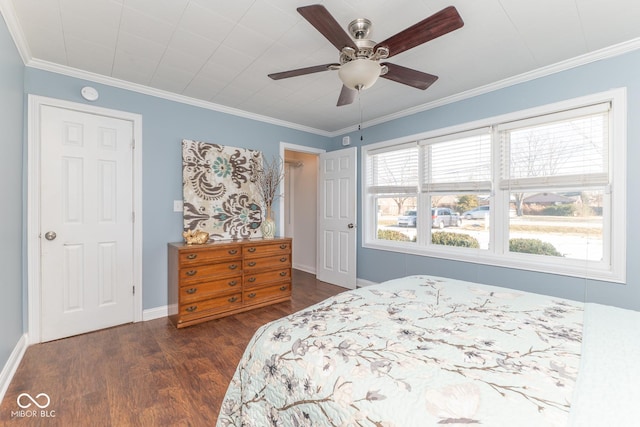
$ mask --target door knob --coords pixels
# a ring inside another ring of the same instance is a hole
[[[353,223],[350,223],[346,226],[350,229],[353,229],[355,227]]]
[[[56,233],[52,231],[49,231],[45,233],[45,238],[50,241],[55,239],[57,237]]]

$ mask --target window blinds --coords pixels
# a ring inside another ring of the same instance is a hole
[[[418,186],[418,148],[415,142],[371,151],[367,174],[368,190],[370,193],[381,194],[416,193]]]
[[[503,149],[502,155],[500,189],[520,190],[539,187],[598,186],[609,184],[609,103],[592,106],[510,123],[498,126]]]
[[[423,151],[422,191],[435,193],[462,192],[487,192],[491,190],[491,139],[490,128],[483,128],[474,130],[421,141],[420,145]]]

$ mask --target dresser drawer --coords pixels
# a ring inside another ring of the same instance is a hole
[[[206,314],[211,314],[212,311],[224,311],[233,309],[242,305],[242,293],[234,293],[234,294],[222,296],[201,301],[197,301],[189,304],[181,304],[179,310],[179,315],[187,317],[199,317]]]
[[[180,303],[184,304],[209,298],[218,294],[226,292],[227,293],[241,289],[242,280],[242,276],[236,276],[224,279],[220,279],[199,283],[189,285],[180,287]]]
[[[275,242],[271,244],[254,244],[256,245],[248,244],[243,247],[243,256],[246,258],[250,258],[281,254],[287,254],[291,253],[291,246],[290,242],[286,241],[282,241],[278,242]]]
[[[199,250],[197,249],[181,251],[179,255],[179,264],[182,266],[212,263],[227,259],[241,259],[241,248],[237,247],[229,247],[215,248],[204,250]]]
[[[269,268],[280,268],[284,267],[289,266],[291,261],[290,254],[279,254],[281,255],[270,256],[259,258],[251,258],[243,260],[243,270],[247,271],[251,270]]]
[[[291,294],[291,288],[290,283],[283,283],[270,286],[253,289],[244,292],[243,297],[244,304],[249,304],[258,303],[262,301],[280,298],[288,298]]]
[[[257,286],[262,284],[279,281],[286,281],[290,280],[291,275],[291,271],[289,267],[271,271],[263,272],[252,274],[245,274],[244,279],[244,286],[247,287]]]
[[[194,266],[180,269],[179,279],[180,281],[180,286],[184,286],[191,283],[201,282],[215,276],[234,274],[238,274],[242,269],[242,260],[232,260],[234,261],[220,262],[212,264]]]

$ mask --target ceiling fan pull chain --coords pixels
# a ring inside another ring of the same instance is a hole
[[[361,96],[360,91],[358,91],[358,98],[360,114],[360,121],[358,127],[358,129],[360,133],[360,141],[363,142],[363,134],[362,130],[363,112],[362,107]]]

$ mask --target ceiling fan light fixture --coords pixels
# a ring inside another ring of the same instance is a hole
[[[462,27],[465,24],[454,6],[449,6],[379,43],[370,39],[371,21],[362,18],[352,21],[348,27],[348,32],[344,31],[338,22],[322,4],[314,4],[308,6],[298,7],[297,11],[339,51],[339,64],[326,64],[269,74],[270,79],[276,80],[330,70],[338,70],[339,77],[343,84],[336,106],[351,104],[359,91],[370,88],[381,75],[386,79],[425,91],[439,77],[409,68],[381,61],[413,48]]]
[[[381,67],[378,62],[367,59],[356,59],[343,64],[340,68],[338,72],[339,77],[345,86],[351,89],[358,90],[363,90],[372,86],[377,80],[380,75]]]

